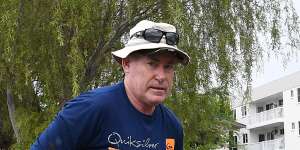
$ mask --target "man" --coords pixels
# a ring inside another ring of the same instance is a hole
[[[123,81],[115,85],[96,89],[83,94],[68,102],[49,126],[39,137],[31,147],[32,150],[39,149],[72,150],[80,149],[123,150],[133,150],[137,149],[144,150],[183,150],[183,130],[180,123],[172,112],[165,107],[162,103],[166,98],[171,90],[174,73],[174,65],[181,63],[185,65],[189,62],[189,56],[184,52],[180,50],[176,47],[179,37],[174,26],[166,23],[157,23],[147,20],[143,20],[130,30],[130,40],[123,49],[112,52],[114,57],[122,66],[125,76]]]

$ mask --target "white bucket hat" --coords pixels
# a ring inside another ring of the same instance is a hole
[[[166,32],[175,32],[176,34],[176,28],[172,25],[165,23],[158,23],[146,20],[142,20],[133,27],[130,31],[130,39],[123,49],[122,47],[122,49],[112,52],[112,53],[115,59],[116,59],[119,63],[122,58],[126,58],[127,56],[133,52],[140,50],[144,50],[149,49],[149,50],[158,49],[156,52],[160,50],[167,50],[171,52],[175,52],[178,57],[183,65],[185,65],[189,63],[190,58],[187,53],[179,49],[178,49],[176,45],[170,45],[166,43],[165,36],[163,36],[159,43],[155,43],[148,41],[141,37],[132,36],[134,35],[138,32],[146,30],[151,28],[160,30]]]

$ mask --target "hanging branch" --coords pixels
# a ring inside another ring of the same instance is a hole
[[[19,130],[16,124],[15,115],[15,107],[13,98],[12,94],[11,89],[8,85],[7,88],[7,92],[6,90],[7,98],[7,104],[8,108],[9,116],[11,123],[11,124],[13,128],[14,133],[18,143],[20,143],[21,139],[20,140]]]
[[[9,113],[9,116],[14,133],[15,136],[17,140],[17,144],[21,142],[21,138],[19,132],[19,130],[16,124],[15,110],[15,106],[12,93],[12,89],[11,86],[12,86],[14,81],[13,76],[13,75],[10,70],[13,68],[13,64],[12,64],[10,68],[8,64],[7,67],[7,73],[10,74],[12,74],[8,76],[7,88],[6,91],[7,101],[7,105]],[[20,0],[18,9],[19,11],[18,16],[16,22],[16,26],[15,39],[13,47],[13,54],[14,56],[17,50],[17,46],[19,39],[18,33],[19,35],[21,28],[21,19],[23,18],[24,10],[24,1],[22,0]],[[14,62],[10,62],[12,63]]]
[[[80,87],[81,91],[86,89],[89,82],[95,77],[97,70],[97,69],[101,63],[104,59],[103,59],[106,53],[110,52],[112,45],[127,31],[129,27],[131,27],[140,21],[150,16],[153,11],[154,13],[157,9],[157,3],[155,3],[155,4],[148,7],[142,12],[141,11],[140,15],[130,20],[130,19],[125,20],[120,23],[116,23],[117,27],[114,27],[112,31],[109,36],[110,38],[109,40],[104,43],[106,44],[102,44],[102,42],[98,42],[98,44],[94,52],[91,56],[88,61],[87,66],[84,72],[83,79],[81,80]],[[102,39],[101,37],[98,39]],[[101,33],[100,36],[102,36]]]

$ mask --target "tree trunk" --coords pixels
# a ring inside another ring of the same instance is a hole
[[[18,127],[17,128],[15,117],[15,107],[12,94],[11,91],[11,90],[8,86],[7,88],[7,104],[9,113],[9,117],[11,122],[11,124],[13,128],[14,134],[16,138],[18,143],[20,143],[20,139]]]
[[[0,134],[1,134],[1,131],[3,127],[3,121],[2,121],[2,117],[1,114],[3,111],[1,110],[1,107],[0,107]],[[0,136],[1,136],[1,135]]]

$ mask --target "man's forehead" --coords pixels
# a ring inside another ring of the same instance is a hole
[[[166,52],[162,53],[155,53],[147,55],[145,56],[151,60],[159,62],[164,61],[168,62],[169,63],[178,63],[179,61],[175,54],[171,52]]]

